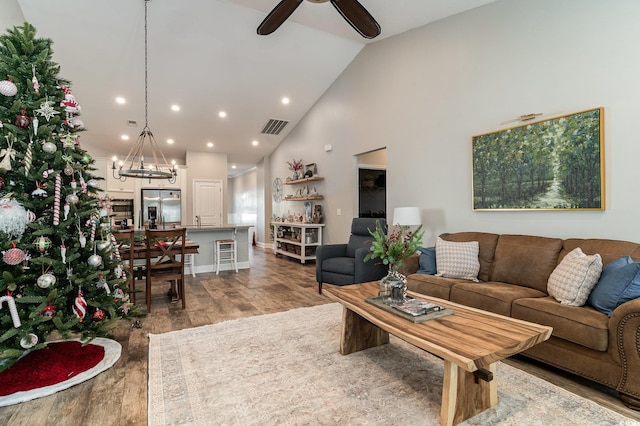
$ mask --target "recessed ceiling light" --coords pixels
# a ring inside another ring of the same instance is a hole
[[[122,136],[121,134],[121,139],[127,141],[125,140],[129,140],[129,136],[125,134],[123,134]]]
[[[211,142],[208,142],[207,145],[207,147],[211,148],[215,145]]]
[[[252,140],[252,145],[254,146],[258,146],[259,144],[260,143],[256,140],[254,140],[253,142]]]
[[[173,144],[174,142],[174,140],[172,139],[167,139],[167,143],[169,144]]]
[[[180,106],[176,104],[175,104],[171,106],[171,109],[174,111],[180,111]]]
[[[126,103],[126,99],[122,97],[116,97],[116,99],[115,99],[118,104],[124,104]]]
[[[282,103],[286,105],[287,104],[289,104],[290,100],[289,98],[285,97],[284,96],[281,100]]]
[[[225,118],[227,115],[228,114],[224,111],[220,111],[218,114],[220,118]]]
[[[231,167],[232,169],[236,169],[236,165],[234,163]]]

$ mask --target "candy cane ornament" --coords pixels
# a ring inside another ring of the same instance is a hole
[[[115,237],[111,232],[110,237],[110,239],[113,245],[114,249],[113,254],[114,252],[114,255],[117,260],[121,260],[121,256],[118,247],[117,242]]]
[[[27,149],[25,153],[24,163],[25,169],[25,176],[28,176],[32,165],[32,147],[33,143],[30,139],[29,145],[28,143]]]
[[[77,298],[76,296],[75,300],[74,305],[72,309],[75,315],[79,318],[79,322],[82,323],[85,317],[86,313],[87,303],[83,296],[83,294],[79,286]]]
[[[21,322],[18,313],[14,298],[9,295],[0,297],[0,309],[6,300],[8,306],[11,317],[15,328],[19,328],[21,326]]]
[[[53,225],[58,225],[60,217],[60,209],[61,187],[61,178],[60,174],[56,174],[55,181],[54,204],[54,208]]]

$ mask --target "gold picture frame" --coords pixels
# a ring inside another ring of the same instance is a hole
[[[538,121],[472,137],[472,156],[473,162],[472,185],[472,205],[474,211],[497,210],[519,211],[526,210],[605,210],[604,176],[604,107],[587,110]]]

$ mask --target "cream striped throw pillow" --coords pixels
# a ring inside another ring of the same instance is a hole
[[[587,255],[578,247],[566,255],[553,271],[548,280],[547,289],[548,293],[562,304],[570,306],[583,306],[586,302],[592,290],[597,283],[602,271],[602,260],[600,254]]]
[[[437,273],[434,275],[449,278],[456,278],[470,280],[478,282],[477,276],[480,268],[479,257],[478,259],[479,249],[479,244],[477,241],[467,242],[453,242],[444,240],[439,237],[436,243],[436,265]]]

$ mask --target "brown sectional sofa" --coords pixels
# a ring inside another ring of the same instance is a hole
[[[640,244],[606,239],[563,239],[518,235],[504,235],[476,232],[446,233],[439,236],[444,240],[461,242],[478,241],[480,269],[477,282],[415,273],[418,269],[418,255],[406,260],[404,270],[407,276],[409,290],[504,315],[553,327],[552,338],[526,351],[524,355],[605,385],[618,391],[623,402],[631,408],[640,409],[640,299],[634,299],[619,306],[610,317],[589,306],[576,307],[562,305],[547,293],[547,281],[554,269],[566,254],[579,246],[585,254],[600,254],[603,264],[627,255],[636,260],[640,260]]]

